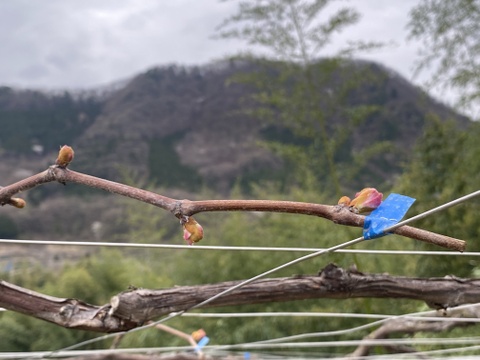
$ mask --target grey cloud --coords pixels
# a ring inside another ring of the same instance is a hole
[[[246,47],[242,42],[211,40],[215,27],[225,18],[236,10],[237,1],[221,2],[217,0],[182,0],[168,1],[146,0],[90,0],[76,1],[54,0],[42,1],[16,0],[12,1],[0,1],[0,40],[3,55],[0,59],[0,84],[17,85],[24,87],[47,87],[62,88],[89,87],[115,81],[145,70],[150,66],[170,63],[189,64],[202,64],[225,55],[237,53]],[[403,41],[404,32],[403,27],[408,9],[414,4],[413,0],[401,2],[380,2],[373,0],[365,0],[356,2],[342,3],[343,6],[356,6],[364,15],[361,24],[337,36],[333,48],[351,37],[369,39],[379,36],[385,40],[395,39]],[[414,52],[402,42],[399,48],[381,51],[368,57],[384,62],[407,75],[407,64],[411,64]]]

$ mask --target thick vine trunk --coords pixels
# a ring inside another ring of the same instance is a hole
[[[204,307],[215,307],[311,299],[333,298],[337,299],[356,298],[402,298],[423,301],[435,308],[444,308],[457,306],[463,304],[480,302],[480,279],[461,279],[453,277],[439,278],[420,278],[400,277],[381,274],[364,274],[354,270],[346,270],[330,264],[317,275],[262,279],[246,285],[209,303]],[[179,286],[167,289],[152,290],[144,289],[129,290],[116,295],[112,298],[110,303],[100,307],[74,299],[57,298],[45,295],[1,281],[0,286],[0,307],[48,321],[67,328],[74,328],[100,332],[117,332],[131,329],[166,314],[185,310],[241,282],[232,281],[206,285],[190,286]]]

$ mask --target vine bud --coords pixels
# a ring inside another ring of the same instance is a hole
[[[191,337],[197,342],[202,339],[202,338],[206,336],[206,332],[202,329],[199,329],[199,330],[192,332]]]
[[[347,196],[343,196],[339,199],[338,204],[338,205],[345,206],[349,206],[351,201],[351,199]]]
[[[187,217],[184,217],[181,221],[181,222],[183,226],[183,237],[186,242],[190,245],[194,243],[199,242],[203,237],[203,229],[201,225],[191,216]]]
[[[8,204],[13,206],[17,208],[23,208],[26,206],[26,202],[24,199],[18,198],[11,198],[8,200]]]
[[[65,145],[61,147],[55,164],[59,167],[62,168],[66,168],[73,159],[74,157],[74,152],[72,148],[69,146]]]
[[[357,193],[354,199],[350,202],[349,206],[354,212],[358,213],[369,212],[377,208],[382,202],[383,194],[379,192],[374,188],[365,188]]]

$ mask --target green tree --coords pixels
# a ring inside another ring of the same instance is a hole
[[[339,226],[320,218],[294,214],[248,213],[239,212],[222,214],[199,214],[196,218],[204,227],[208,245],[235,246],[286,247],[301,247],[320,248],[332,246],[359,236],[362,230]],[[245,279],[292,260],[304,254],[300,252],[220,251],[210,250],[193,253],[189,251],[178,251],[168,260],[174,263],[174,270],[169,275],[173,283],[181,285],[205,284],[224,281]],[[223,344],[263,340],[300,333],[346,328],[363,323],[357,319],[332,319],[327,322],[312,318],[240,318],[201,319],[185,317],[168,323],[185,331],[192,331],[203,327],[214,344]],[[404,257],[392,262],[391,258],[368,255],[356,256],[349,254],[334,254],[319,257],[296,265],[271,275],[273,277],[314,274],[331,262],[347,268],[355,263],[361,271],[372,272],[388,272],[392,274],[414,275],[411,258]],[[338,311],[338,300],[319,300],[251,305],[215,309],[215,311],[233,312],[264,311]],[[285,199],[294,198],[306,201],[313,199],[321,203],[325,201],[324,195],[319,191],[296,190],[287,194],[280,191],[278,185],[262,186],[258,185],[254,190],[254,198],[275,199]],[[359,312],[372,311],[380,313],[392,311],[390,301],[360,299],[342,300],[342,307],[349,312]],[[409,246],[410,241],[400,238],[395,241],[369,241],[363,245],[367,248],[381,248],[404,249]],[[415,311],[417,304],[408,301],[396,301],[395,312]],[[135,337],[129,337],[122,346],[135,345]],[[243,197],[237,193],[235,197]],[[173,340],[171,344],[180,342]]]
[[[468,109],[477,106],[480,102],[480,2],[476,0],[456,0],[452,1],[432,0],[423,0],[410,11],[410,21],[408,26],[410,38],[421,41],[421,45],[416,70],[417,74],[421,72],[430,73],[429,85],[444,88],[452,88],[458,92],[458,105]]]
[[[131,285],[139,287],[152,288],[165,287],[174,285],[168,275],[173,269],[161,261],[172,256],[166,253],[155,258],[148,253],[143,256],[111,249],[106,249],[55,271],[41,268],[37,268],[14,275],[11,281],[18,285],[53,296],[60,297],[81,299],[89,303],[98,305],[107,304],[112,296],[127,289]],[[90,332],[68,329],[20,314],[8,311],[0,313],[0,351],[33,351],[56,350],[90,339],[99,335]],[[92,344],[86,348],[105,348],[109,346],[110,341],[105,341]],[[156,340],[154,336],[146,334],[153,339],[149,344],[158,344],[158,330]]]
[[[0,215],[0,238],[12,239],[17,237],[19,232],[18,226],[16,224],[11,218],[11,217],[6,215],[2,215],[1,217]]]
[[[332,2],[327,0],[300,1],[296,0],[260,0],[256,1],[240,1],[238,12],[223,22],[218,29],[219,37],[225,39],[236,38],[247,41],[251,46],[258,46],[268,50],[267,58],[259,59],[247,58],[256,64],[258,70],[236,79],[254,86],[256,92],[253,98],[258,106],[251,112],[262,121],[267,120],[274,125],[287,128],[289,132],[284,135],[292,140],[285,145],[278,142],[268,144],[286,159],[289,170],[301,187],[312,186],[317,187],[320,179],[324,187],[339,196],[345,175],[337,164],[341,155],[351,156],[348,140],[353,128],[375,111],[377,107],[369,105],[352,104],[350,97],[353,89],[358,85],[359,76],[366,76],[367,71],[360,73],[347,66],[348,56],[360,50],[369,50],[380,45],[361,41],[353,42],[333,57],[318,60],[322,51],[332,40],[335,34],[358,22],[360,15],[356,10],[344,7],[336,11],[324,22],[320,22],[320,13]]]
[[[77,94],[75,99],[69,92],[65,92],[61,95],[47,95],[38,91],[18,90],[2,87],[0,91],[0,126],[2,130],[0,134],[0,142],[3,149],[9,152],[27,154],[32,152],[32,145],[41,145],[44,152],[55,151],[62,145],[66,143],[71,143],[77,138],[94,122],[95,118],[101,111],[101,100],[87,94]]]
[[[106,249],[53,272],[38,269],[28,274],[19,274],[10,280],[19,285],[57,297],[73,297],[98,305],[106,304],[112,296],[132,285],[136,287],[153,288],[212,283],[251,277],[301,256],[304,252],[258,251],[203,251],[192,249],[178,250],[119,250]],[[200,213],[196,218],[204,227],[208,245],[324,248],[332,246],[359,236],[362,229],[342,227],[317,217],[290,214],[248,213]],[[201,328],[205,329],[213,344],[225,344],[264,340],[295,334],[343,329],[362,324],[363,320],[343,318],[321,321],[316,318],[216,318],[210,319],[181,317],[167,323],[187,333]],[[63,329],[22,315],[7,312],[0,314],[0,351],[54,350],[89,339],[95,335],[87,332]],[[389,256],[359,255],[333,253],[304,262],[278,272],[271,276],[289,276],[316,273],[332,261],[345,268],[355,264],[361,272],[385,272],[398,275],[414,275],[414,261],[409,257],[398,257],[393,262]],[[147,242],[151,239],[175,242],[181,241],[181,226],[173,219],[157,222],[151,218],[163,219],[156,208],[144,205],[125,213],[124,222],[133,224],[125,238]],[[338,312],[339,300],[319,299],[315,300],[230,307],[214,310],[229,312],[264,311],[307,311]],[[393,309],[391,300],[348,299],[340,301],[345,312],[405,313],[416,310],[419,303],[396,300]],[[255,198],[296,200],[325,202],[325,195],[320,191],[294,189],[286,194],[276,185],[254,187]],[[128,334],[121,342],[122,347],[186,345],[184,341],[162,333],[155,329]],[[361,248],[408,249],[410,242],[401,238],[390,240],[393,236],[363,243]],[[92,344],[88,348],[104,348],[109,346],[109,341]],[[176,233],[158,230],[170,224],[175,224]],[[345,337],[358,338],[357,333]],[[344,353],[346,349],[338,349],[338,353]],[[244,197],[238,192],[235,197]],[[211,194],[200,194],[204,198]]]
[[[417,199],[414,209],[418,212],[425,211],[477,190],[480,182],[480,167],[477,160],[480,155],[480,145],[478,141],[480,134],[480,127],[478,123],[472,123],[468,131],[457,129],[453,123],[443,122],[437,118],[431,117],[423,135],[415,149],[413,159],[400,179],[396,188],[398,192],[407,194]],[[480,230],[477,216],[480,205],[479,199],[473,199],[465,203],[435,214],[418,222],[418,226],[429,230],[463,239],[468,241],[467,250],[477,252],[480,248],[476,239]],[[471,276],[473,268],[477,266],[476,260],[466,261],[464,257],[452,257],[444,258],[429,256],[422,261],[418,263],[418,276],[438,276],[452,274],[459,276]],[[416,245],[423,248],[427,245]]]

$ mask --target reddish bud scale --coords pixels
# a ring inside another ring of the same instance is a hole
[[[73,159],[74,157],[74,152],[72,148],[69,146],[65,145],[60,148],[60,150],[58,156],[55,163],[56,165],[62,168],[66,168]]]
[[[368,212],[373,210],[377,208],[382,202],[383,194],[379,192],[374,188],[365,188],[357,193],[354,199],[350,202],[349,206],[357,213]]]

